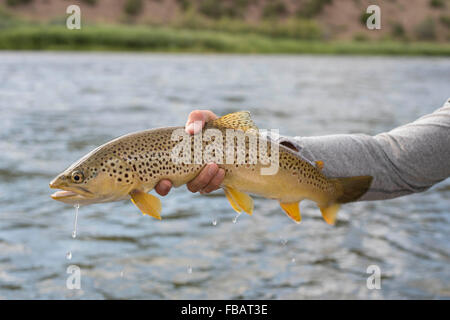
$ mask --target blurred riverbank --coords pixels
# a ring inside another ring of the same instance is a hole
[[[444,13],[432,20],[427,20],[414,27],[414,32],[397,25],[383,27],[382,30],[370,31],[363,24],[358,16],[351,36],[339,37],[331,27],[321,24],[320,16],[308,17],[298,15],[285,17],[280,13],[275,17],[270,16],[256,21],[247,21],[243,17],[218,15],[215,19],[211,12],[201,11],[202,7],[188,10],[172,19],[164,22],[154,20],[142,21],[138,20],[138,13],[120,18],[118,17],[108,22],[95,22],[93,18],[89,19],[89,11],[97,7],[80,4],[83,14],[83,18],[80,30],[70,30],[66,28],[65,6],[59,8],[60,15],[55,18],[48,17],[42,21],[45,10],[39,9],[41,4],[30,1],[26,4],[0,7],[0,50],[60,50],[83,51],[136,51],[159,52],[273,54],[333,54],[450,56],[450,44],[447,40],[450,19]],[[107,8],[99,7],[94,13],[102,15]],[[31,13],[24,15],[23,11],[29,9]],[[56,10],[55,7],[48,7],[48,11]],[[97,6],[102,6],[104,2],[98,2]],[[88,17],[85,22],[85,12]]]
[[[41,25],[37,26],[23,26],[0,30],[0,49],[7,50],[79,50],[144,51],[167,52],[214,53],[223,53],[302,54],[306,53],[317,54],[350,54],[373,55],[417,55],[450,56],[450,44],[444,43],[375,41],[329,42],[309,40],[299,40],[281,37],[272,37],[265,35],[250,33],[243,33],[235,34],[224,32],[208,30],[204,31],[161,27],[123,26],[87,26],[79,30],[69,30],[64,27]]]

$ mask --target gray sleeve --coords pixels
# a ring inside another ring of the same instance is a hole
[[[360,200],[372,200],[387,199],[424,191],[450,176],[450,98],[444,106],[433,113],[422,117],[415,121],[392,130],[392,131],[372,136],[360,134],[334,135],[311,137],[278,137],[279,142],[288,142],[297,148],[300,155],[310,161],[320,160],[324,162],[323,173],[329,177],[344,177],[364,175],[372,175],[374,179],[370,189]]]

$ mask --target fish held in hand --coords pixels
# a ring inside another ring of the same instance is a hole
[[[207,150],[216,157],[215,162],[226,171],[222,187],[233,209],[238,212],[253,213],[254,203],[249,194],[253,194],[279,201],[281,207],[290,218],[296,222],[302,221],[299,206],[300,201],[307,199],[316,202],[326,222],[334,225],[340,204],[358,200],[371,186],[372,176],[365,176],[338,178],[327,178],[321,171],[325,163],[321,161],[312,164],[290,148],[267,139],[261,135],[247,112],[243,111],[229,114],[206,123],[202,131],[195,135],[186,134],[183,127],[170,127],[147,130],[126,135],[113,140],[97,148],[76,162],[50,182],[50,188],[61,189],[50,196],[54,199],[65,203],[83,205],[124,200],[129,199],[144,213],[161,220],[162,205],[159,199],[149,193],[161,179],[169,179],[176,188],[183,185],[195,178],[206,164],[212,161],[204,154]],[[264,174],[269,162],[276,158],[277,168],[273,172]],[[184,150],[186,154],[181,159],[174,157],[174,150]],[[186,148],[179,149],[183,141]],[[254,140],[259,148],[254,148]]]

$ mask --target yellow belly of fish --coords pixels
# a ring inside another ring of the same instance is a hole
[[[230,187],[241,192],[255,194],[266,198],[278,200],[281,203],[292,203],[301,201],[305,199],[311,200],[317,203],[327,203],[327,195],[307,185],[301,184],[299,183],[297,178],[288,172],[281,169],[274,175],[259,175],[259,168],[257,168],[257,174],[250,169],[243,167],[241,168],[234,168],[225,178],[223,184],[226,187]]]

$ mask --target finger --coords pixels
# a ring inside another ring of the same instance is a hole
[[[219,168],[219,169],[215,175],[205,188],[204,187],[201,191],[202,194],[207,193],[209,193],[216,190],[220,188],[220,186],[224,179],[225,175],[225,170],[221,168]]]
[[[212,163],[206,166],[202,170],[199,175],[187,184],[187,186],[188,190],[194,193],[199,191],[206,187],[216,174],[218,170],[218,166],[216,164]]]
[[[205,123],[211,120],[217,119],[217,116],[212,112],[208,110],[193,110],[189,115],[185,127],[186,132],[190,134],[194,134],[200,131],[203,127]]]
[[[172,185],[171,181],[167,180],[162,180],[156,185],[155,190],[159,195],[164,196],[168,194],[172,186]]]

